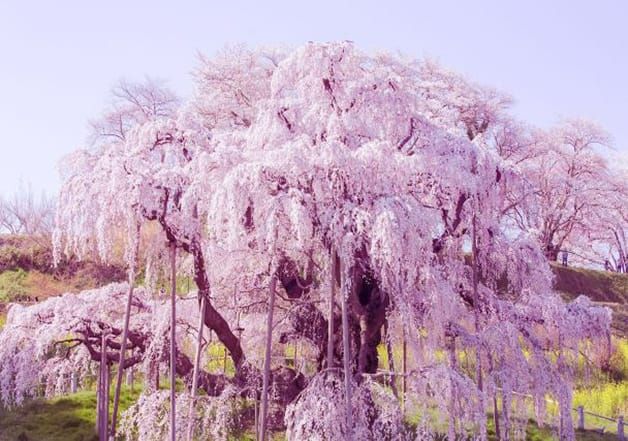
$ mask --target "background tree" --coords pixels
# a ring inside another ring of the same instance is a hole
[[[514,203],[510,205],[509,215],[516,225],[523,230],[535,231],[538,238],[548,259],[556,261],[560,250],[567,249],[586,256],[590,244],[577,242],[580,238],[588,237],[595,228],[596,215],[612,209],[609,201],[616,196],[617,186],[612,185],[608,165],[597,149],[610,145],[608,134],[595,124],[585,120],[567,120],[560,125],[540,135],[530,147],[538,152],[529,159],[520,163],[527,184],[516,189],[511,197],[514,201],[523,202],[527,198],[533,197],[534,201],[530,203]]]
[[[21,185],[13,195],[0,197],[0,232],[16,235],[25,235],[37,240],[49,239],[54,227],[54,211],[55,204],[54,199],[43,193],[38,198],[33,192],[32,187]]]
[[[624,273],[628,272],[628,172],[624,170],[616,170],[610,177],[608,184],[608,192],[604,201],[604,208],[596,210],[595,215],[588,221],[592,227],[586,237],[591,251],[595,254],[599,261],[604,262],[605,269]]]

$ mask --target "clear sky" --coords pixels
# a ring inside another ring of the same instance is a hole
[[[54,192],[58,189],[57,162],[66,154],[84,143],[87,118],[98,116],[114,83],[122,77],[136,81],[147,75],[168,80],[170,86],[184,97],[192,88],[189,72],[195,67],[198,52],[210,55],[228,43],[296,46],[309,41],[353,40],[361,49],[398,51],[412,57],[429,56],[481,83],[491,85],[511,94],[516,99],[514,114],[543,128],[566,116],[582,116],[598,121],[614,136],[616,148],[625,155],[628,151],[628,2],[622,0],[576,1],[501,0],[445,1],[299,1],[160,1],[156,0],[58,1],[0,0],[0,194],[11,194],[21,184],[31,184],[36,191]]]

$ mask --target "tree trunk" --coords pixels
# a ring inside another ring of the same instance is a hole
[[[228,324],[224,318],[213,306],[209,300],[210,288],[209,280],[206,273],[203,253],[199,243],[193,242],[190,246],[189,250],[193,257],[194,261],[194,279],[199,291],[199,296],[207,299],[205,310],[204,319],[205,325],[211,330],[215,332],[218,338],[228,350],[235,366],[236,372],[239,372],[245,360],[244,354],[241,347],[240,341],[231,330]]]
[[[377,349],[382,340],[382,328],[386,320],[386,311],[389,304],[388,295],[381,291],[378,283],[372,272],[367,250],[360,250],[355,258],[356,262],[348,272],[351,288],[348,293],[347,301],[350,308],[350,326],[357,349],[354,359],[359,374],[368,373],[376,373],[378,366],[378,354]]]
[[[211,330],[215,332],[218,338],[229,351],[235,366],[236,374],[240,373],[241,368],[245,360],[244,354],[241,347],[240,340],[234,335],[225,319],[213,306],[210,301],[210,284],[207,276],[204,256],[199,237],[187,238],[183,241],[178,239],[175,231],[166,221],[164,217],[147,217],[159,221],[170,243],[181,248],[193,256],[194,279],[199,291],[199,296],[207,298],[207,303],[205,313],[205,325]]]
[[[545,253],[544,253],[547,259],[553,262],[554,262],[558,261],[558,257],[560,249],[559,250],[560,246],[554,245],[550,242],[548,242],[545,247]]]
[[[359,317],[360,336],[360,348],[358,358],[358,373],[364,373],[365,371],[367,358],[368,346],[367,332],[368,328],[367,316],[364,314]]]
[[[270,284],[270,291],[269,308],[267,320],[267,327],[266,344],[263,379],[261,415],[260,432],[258,441],[264,441],[265,439],[267,421],[268,411],[268,392],[270,377],[271,351],[272,347],[273,314],[274,308],[276,284],[277,280],[276,275],[273,275]]]

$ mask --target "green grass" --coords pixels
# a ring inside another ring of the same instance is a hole
[[[38,399],[28,402],[23,406],[9,411],[0,409],[0,441],[96,441],[95,429],[96,411],[96,397],[94,391],[83,391],[78,393],[49,400]],[[554,439],[552,431],[546,428],[538,428],[534,422],[530,420],[526,429],[526,439],[533,441],[549,441]],[[608,433],[602,435],[593,429],[577,433],[577,441],[610,441],[616,439],[616,435]],[[140,388],[135,388],[134,393],[124,386],[121,397],[121,410],[127,409],[137,398],[140,392]],[[232,437],[229,441],[254,441],[254,434],[249,431],[241,435]],[[489,440],[496,440],[492,419],[489,414],[488,425]],[[281,432],[274,432],[270,438],[274,441],[280,441],[285,440],[285,434]],[[602,427],[598,424],[587,419],[587,426],[594,427]]]
[[[98,440],[95,434],[96,406],[96,397],[94,392],[86,391],[64,397],[47,400],[34,400],[10,411],[0,409],[0,440],[4,441],[20,439],[34,441],[44,440],[55,441],[69,441]]]
[[[88,390],[48,400],[38,399],[27,402],[23,406],[9,410],[0,408],[0,441],[94,441],[98,439],[95,432],[96,416],[96,391]],[[127,387],[123,387],[120,402],[121,411],[127,409],[137,398],[140,392],[138,387],[132,392]],[[113,393],[113,387],[110,399],[110,409],[112,409]]]
[[[530,422],[526,429],[526,440],[531,441],[555,441],[556,439],[552,431],[546,428],[539,428],[534,422]],[[596,431],[587,431],[576,431],[576,440],[581,441],[617,441],[617,436],[613,434],[601,434]],[[255,439],[254,433],[248,433],[240,437],[234,438],[229,438],[229,441],[254,441]],[[276,432],[271,434],[271,441],[285,441],[285,434],[282,432]],[[489,424],[488,429],[488,439],[491,441],[497,441],[492,424]]]
[[[555,441],[554,433],[549,428],[543,427],[539,427],[534,420],[529,420],[526,429],[526,440],[533,441]],[[582,431],[576,430],[576,440],[581,441],[616,441],[617,437],[615,434],[608,434],[610,433],[601,434],[594,430],[586,430]],[[491,414],[487,424],[488,440],[493,441],[498,441],[495,432],[492,416]]]
[[[614,418],[620,415],[628,415],[628,382],[620,383],[608,383],[592,389],[587,389],[575,391],[574,396],[574,407],[582,405],[585,409],[595,413]]]
[[[533,419],[529,419],[526,428],[526,440],[531,441],[556,441],[555,432],[548,427],[539,427]],[[609,433],[600,434],[598,430],[583,430],[585,431],[576,430],[576,440],[581,441],[616,441],[618,435]],[[487,416],[487,433],[489,441],[499,441],[496,435],[493,415],[489,413]],[[410,415],[407,419],[409,427],[415,427],[420,417]],[[445,434],[436,437],[437,440],[446,440]]]

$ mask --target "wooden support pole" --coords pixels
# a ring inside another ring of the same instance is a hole
[[[105,383],[104,406],[104,426],[105,440],[109,441],[109,436],[110,432],[109,427],[109,408],[110,386],[110,379],[111,381],[110,372],[111,366],[106,360],[105,365],[105,380],[104,385]]]
[[[578,406],[577,410],[578,414],[578,421],[577,428],[580,430],[584,430],[585,426],[584,419],[584,410],[583,406]]]
[[[132,367],[127,370],[126,379],[126,385],[129,386],[131,391],[133,391],[134,381],[134,368]]]
[[[73,394],[77,392],[78,387],[77,376],[75,371],[73,371],[71,372],[70,383],[70,392]]]
[[[101,359],[98,363],[98,372],[96,400],[96,432],[98,436],[99,441],[101,441],[102,429],[102,424],[101,420],[102,414],[102,387],[103,389],[102,380],[102,349],[101,352]]]
[[[107,371],[106,348],[106,336],[104,330],[101,337],[101,349],[99,371],[98,403],[97,408],[98,431],[99,441],[107,441],[107,428],[108,418],[106,414],[108,409],[107,394]]]
[[[114,397],[111,430],[112,436],[115,437],[120,395],[124,369],[123,369],[126,352],[130,319],[132,300],[135,280],[136,260],[139,252],[140,236],[140,225],[138,222],[136,229],[136,241],[134,249],[134,253],[131,259],[132,261],[129,267],[128,278],[128,285],[129,283],[125,315],[123,332],[119,356],[118,367],[115,392]]]
[[[396,399],[399,400],[399,396],[396,381],[394,362],[394,356],[389,332],[388,319],[384,323],[385,342],[387,354],[389,371],[391,372],[390,381],[391,388]]]
[[[352,375],[351,364],[351,353],[349,329],[349,324],[347,300],[350,288],[350,283],[348,280],[348,275],[343,264],[341,276],[341,307],[342,323],[343,345],[343,359],[344,371],[346,416],[347,434],[346,441],[352,441],[353,437],[352,398],[352,389],[351,379]]]
[[[118,409],[124,370],[124,364],[126,352],[128,337],[131,308],[134,288],[135,274],[135,263],[132,263],[129,272],[129,278],[128,283],[129,285],[125,313],[124,325],[121,345],[119,354],[119,358],[113,407],[111,431],[115,438]],[[137,243],[135,251],[135,256],[137,256],[139,244],[139,225],[138,227],[138,232]]]
[[[255,433],[255,439],[258,440],[259,438],[259,424],[258,397],[258,391],[259,390],[255,389],[254,394],[254,413]]]
[[[276,285],[277,279],[275,275],[273,274],[270,284],[270,290],[269,309],[267,319],[266,348],[265,353],[263,383],[261,402],[261,420],[258,441],[264,441],[266,432],[268,409],[268,392],[270,380],[270,369],[271,359],[272,341],[273,319]]]
[[[333,247],[331,252],[330,279],[330,289],[328,303],[328,311],[329,313],[328,318],[327,360],[327,368],[333,368],[334,362],[334,308],[336,284],[337,264],[338,255]]]
[[[499,420],[499,410],[498,405],[497,394],[496,393],[493,397],[494,419],[495,428],[495,432],[497,440],[501,439],[500,425]]]
[[[406,403],[407,381],[406,377],[407,375],[407,353],[406,332],[404,327],[402,334],[402,413],[405,418],[406,410]]]
[[[618,424],[617,429],[618,439],[621,441],[626,441],[626,439],[624,429],[624,418],[623,416],[619,416],[617,422]]]
[[[190,405],[188,412],[188,423],[186,441],[192,441],[193,423],[193,415],[198,385],[198,380],[200,361],[202,349],[202,343],[204,326],[204,322],[206,299],[204,295],[201,298],[197,343],[193,373]]]
[[[174,242],[171,246],[171,316],[170,331],[170,367],[169,371],[170,377],[170,401],[171,405],[170,414],[170,441],[176,441],[176,383],[175,379],[176,371],[175,359],[176,345],[175,335],[176,325],[176,248]]]

